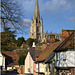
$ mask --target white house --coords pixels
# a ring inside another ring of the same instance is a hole
[[[62,74],[67,75],[75,75],[75,48],[74,50],[75,44],[74,45],[75,36],[74,35],[75,31],[73,30],[63,30],[62,34],[63,32],[62,39],[64,41],[60,44],[56,50],[55,57],[55,66],[57,69],[59,73],[59,75],[64,75]],[[68,36],[69,37],[65,38],[64,37]],[[65,34],[66,34],[66,35],[65,36]]]
[[[5,56],[2,55],[0,50],[0,64],[1,70],[5,70]]]
[[[75,67],[75,51],[72,49],[68,49],[68,50],[60,52],[57,52],[55,56],[56,56],[56,61],[55,66],[60,67],[65,67],[63,68],[70,67]]]

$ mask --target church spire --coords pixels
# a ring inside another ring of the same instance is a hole
[[[40,17],[39,13],[39,9],[38,0],[36,0],[35,5],[34,17],[34,19],[39,19]]]

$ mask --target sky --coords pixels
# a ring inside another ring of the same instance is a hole
[[[56,33],[61,33],[62,31],[62,29],[67,30],[71,30],[75,29],[75,22],[74,7],[75,7],[74,4],[75,3],[74,0],[38,0],[39,4],[40,18],[42,15],[43,23],[43,32],[47,32],[45,31],[51,32],[52,30],[53,33],[58,32]],[[31,19],[32,17],[33,19],[34,14],[35,4],[35,0],[17,0],[19,4],[20,3],[21,4],[23,9],[22,9],[24,12],[24,17],[25,15],[24,21],[27,23],[25,24],[28,28],[26,30],[26,34],[18,34],[16,38],[21,37],[22,36],[26,39],[30,38],[30,27],[31,23],[30,25]]]

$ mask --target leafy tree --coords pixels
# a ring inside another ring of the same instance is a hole
[[[61,41],[59,39],[55,39],[55,42]]]
[[[33,42],[38,43],[36,39],[34,39],[30,38],[26,40],[26,44],[30,47],[32,47]]]
[[[22,42],[26,42],[25,41],[24,37],[19,37],[16,42],[17,42],[17,46],[19,47],[24,43]]]
[[[21,55],[20,54],[19,59],[18,61],[19,65],[24,65],[24,60],[25,62],[26,55]]]

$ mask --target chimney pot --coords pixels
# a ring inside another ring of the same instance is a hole
[[[55,36],[56,35],[52,34],[50,36],[50,45],[52,45],[55,41]]]

